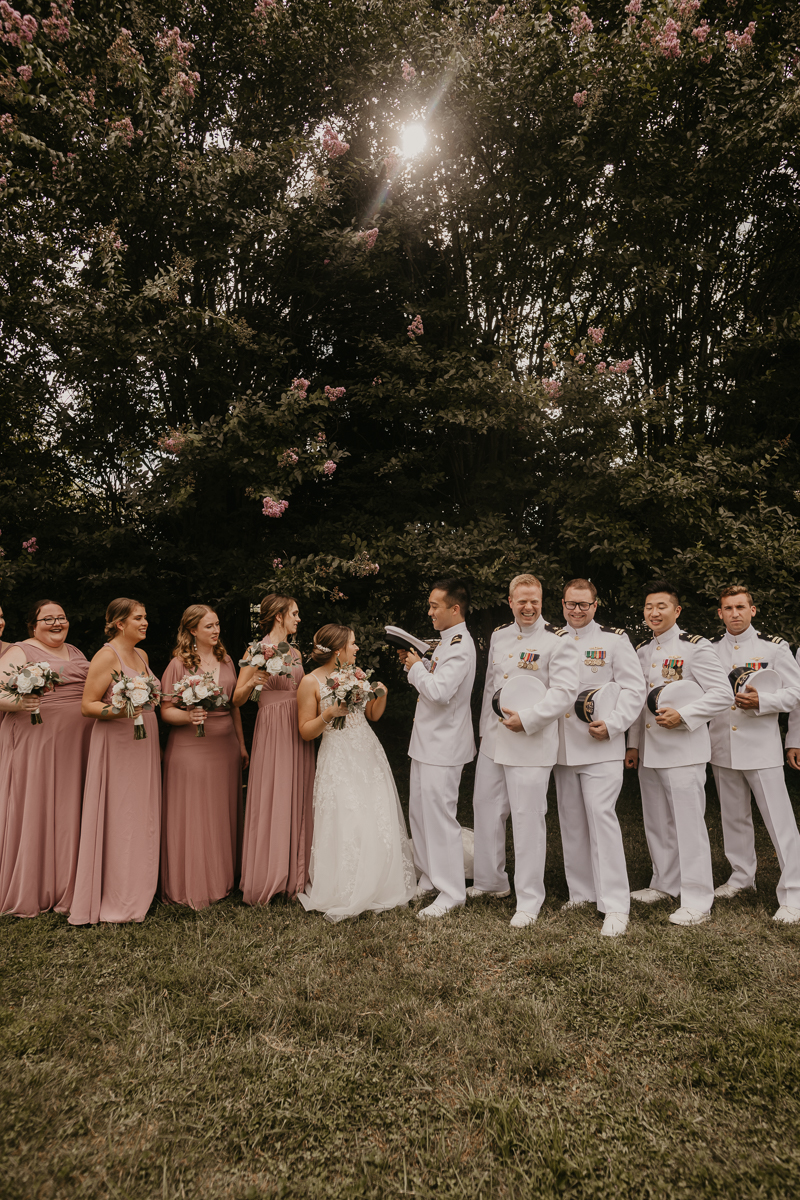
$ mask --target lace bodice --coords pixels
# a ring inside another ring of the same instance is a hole
[[[354,710],[350,711],[347,715],[344,729],[334,729],[330,724],[323,732],[323,738],[330,733],[342,734],[348,730],[367,723],[365,712],[366,705],[370,697],[368,696],[356,706]],[[327,684],[320,680],[319,684],[320,690],[320,713],[337,701],[333,690]]]

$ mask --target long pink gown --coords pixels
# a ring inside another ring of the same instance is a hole
[[[242,817],[242,776],[240,751],[230,708],[207,712],[204,738],[197,738],[195,725],[171,726],[164,762],[161,840],[161,895],[164,900],[201,909],[226,896],[233,887]],[[174,657],[162,678],[162,692],[172,693],[178,680],[191,672],[181,658]],[[220,665],[219,682],[225,692],[232,699],[238,674],[228,655]],[[162,712],[171,702],[162,699]]]
[[[294,651],[293,679],[276,676],[263,685],[260,696],[249,773],[243,840],[241,885],[244,902],[251,905],[265,905],[276,895],[285,893],[292,899],[305,889],[311,850],[313,823],[312,809],[314,774],[314,745],[301,740],[298,729],[297,688],[304,674],[300,652]]]
[[[133,719],[95,720],[92,728],[85,789],[77,873],[69,924],[143,922],[156,891],[158,881],[160,834],[161,782],[158,727],[155,712],[144,710],[145,740],[135,740]],[[141,664],[139,674],[151,674],[139,653]],[[111,684],[102,699],[107,704],[111,703]],[[118,669],[129,676],[131,672],[121,661]]]
[[[21,917],[31,917],[53,908],[58,913],[68,913],[73,897],[81,821],[81,806],[91,730],[90,723],[81,714],[82,691],[89,665],[83,653],[75,647],[68,644],[69,661],[25,642],[18,643],[30,661],[48,661],[66,680],[41,698],[42,725],[32,725],[28,711],[7,713],[0,732],[0,913],[13,913]]]

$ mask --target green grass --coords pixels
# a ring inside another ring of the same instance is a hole
[[[56,1197],[172,1198],[339,1197],[670,1197],[795,1198],[800,1192],[800,930],[773,924],[777,863],[761,822],[759,893],[716,906],[711,923],[689,931],[668,926],[669,905],[637,909],[626,939],[599,939],[600,918],[593,911],[558,912],[565,895],[557,823],[551,810],[546,903],[537,926],[518,932],[508,927],[513,901],[480,901],[438,923],[422,926],[408,909],[332,925],[289,904],[246,909],[237,895],[201,914],[156,905],[143,926],[73,929],[53,914],[30,921],[0,919],[1,1195],[4,1200]],[[620,803],[633,887],[648,883],[648,866],[636,791],[628,785]],[[726,878],[717,807],[709,811],[716,881]]]

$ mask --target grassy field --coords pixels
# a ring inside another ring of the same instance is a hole
[[[248,910],[237,895],[202,914],[156,905],[143,926],[71,929],[62,917],[0,918],[2,1146],[0,1196],[5,1200],[57,1197],[229,1200],[263,1197],[646,1197],[796,1198],[800,1192],[800,930],[773,924],[777,862],[762,824],[757,824],[761,868],[758,894],[716,906],[712,922],[692,931],[668,926],[669,905],[636,909],[627,938],[599,939],[600,918],[593,911],[558,912],[565,898],[557,821],[551,804],[546,903],[538,924],[522,932],[509,929],[513,901],[480,901],[439,922],[423,926],[409,909],[332,925],[287,903]],[[620,804],[633,887],[650,882],[636,788],[627,786]],[[709,809],[716,882],[726,878],[716,802]],[[386,742],[401,771],[402,762],[387,726]]]

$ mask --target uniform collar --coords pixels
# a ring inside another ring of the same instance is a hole
[[[751,624],[748,628],[739,635],[735,636],[731,634],[726,630],[724,637],[725,642],[731,646],[739,645],[744,642],[749,640],[758,638],[758,633]]]
[[[531,625],[523,627],[516,621],[513,623],[512,628],[515,632],[523,637],[530,637],[539,634],[544,628],[547,623],[543,615],[541,613],[538,619]]]
[[[587,625],[579,629],[575,629],[565,623],[565,627],[568,631],[568,636],[573,640],[583,640],[588,637],[595,637],[599,631],[598,624],[593,618]]]
[[[455,634],[461,633],[463,634],[466,630],[466,622],[461,622],[443,631],[440,632],[440,640],[443,645],[451,643],[450,642]]]
[[[653,641],[660,646],[668,645],[680,638],[682,631],[676,622],[672,628],[662,635],[657,635],[653,634]]]

